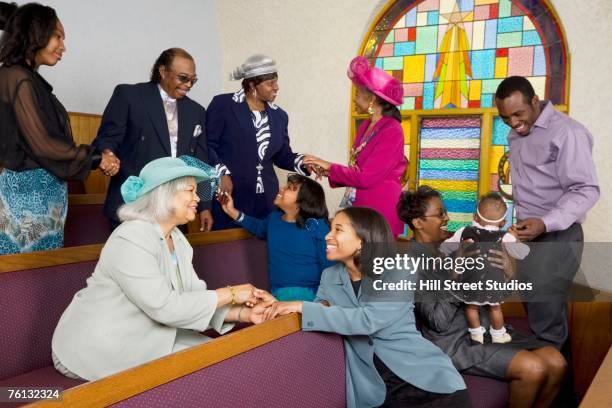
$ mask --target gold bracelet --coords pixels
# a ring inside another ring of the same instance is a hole
[[[233,307],[236,303],[236,293],[234,287],[233,287],[230,285],[229,285],[226,287],[230,290],[232,298],[231,300],[231,304]]]

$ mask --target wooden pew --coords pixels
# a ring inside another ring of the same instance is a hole
[[[608,407],[612,406],[612,348],[611,346],[608,352],[590,386],[585,396],[580,405],[581,408],[593,408]]]
[[[300,320],[298,314],[291,314],[257,326],[252,326],[216,339],[208,343],[179,352],[99,380],[83,384],[65,391],[61,402],[38,402],[28,405],[28,407],[101,407],[114,404],[201,370],[289,335],[300,332]],[[232,400],[237,400],[236,395],[243,391],[235,389],[223,396],[229,406]],[[332,356],[328,355],[321,355],[321,359],[338,359],[343,366],[344,354]],[[274,379],[275,372],[261,372],[260,375],[265,376],[270,380]],[[253,404],[257,405],[257,401],[250,400]],[[287,403],[292,398],[288,394]],[[341,378],[342,386],[345,378]],[[245,383],[250,379],[244,378]],[[334,396],[329,396],[332,401]],[[242,374],[237,372],[237,376]]]
[[[73,137],[76,144],[91,144],[95,138],[101,123],[101,115],[73,112],[69,112],[69,116]],[[105,176],[100,170],[92,171],[81,187],[87,194],[106,193],[110,178]]]
[[[577,390],[582,396],[591,382],[601,360],[612,343],[612,302],[594,302],[592,303],[574,303],[570,305],[570,314],[572,334],[572,345],[574,349],[574,364]],[[89,262],[93,262],[98,259],[102,244],[28,254],[8,255],[0,257],[0,272],[10,272],[27,271],[37,268],[45,268]],[[204,234],[188,234],[188,239],[195,248],[212,244],[209,257],[223,256],[224,244],[232,245],[241,240],[252,238],[245,230],[237,229]],[[524,314],[521,303],[507,303],[503,306],[508,317]],[[260,246],[252,250],[265,251],[265,245],[259,241],[252,239]],[[200,261],[200,265],[206,265],[208,261]],[[218,287],[212,284],[211,287]]]

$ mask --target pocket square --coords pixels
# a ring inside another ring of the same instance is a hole
[[[202,132],[202,126],[198,124],[198,125],[195,126],[193,134],[193,137],[198,137]]]

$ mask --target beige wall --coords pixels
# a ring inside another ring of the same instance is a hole
[[[386,3],[385,1],[358,0],[345,1],[301,0],[225,0],[217,2],[222,54],[222,71],[226,75],[252,53],[265,53],[275,57],[279,67],[280,92],[277,103],[289,113],[292,146],[296,151],[313,153],[331,161],[346,163],[348,153],[350,84],[345,74],[348,62],[357,54],[362,40],[374,18]],[[594,209],[590,211],[585,227],[587,241],[601,242],[612,241],[612,214],[611,187],[607,180],[612,174],[612,162],[609,157],[612,152],[612,115],[606,99],[612,92],[612,88],[607,79],[612,62],[612,25],[608,24],[612,16],[612,2],[608,0],[590,0],[587,6],[583,1],[567,0],[553,0],[552,3],[560,17],[566,33],[571,57],[571,115],[589,128],[594,136],[595,144],[594,156],[602,189],[602,197]],[[612,283],[605,269],[588,271],[588,280],[595,286],[612,290]],[[328,205],[334,211],[342,193],[341,189],[332,190],[327,187]],[[239,85],[224,78],[223,89],[227,92],[238,89]]]
[[[385,4],[376,1],[272,0],[253,0],[246,2],[239,0],[218,1],[218,10],[224,78],[223,88],[227,93],[239,89],[240,83],[227,80],[229,72],[252,54],[265,53],[276,59],[279,70],[279,82],[280,90],[277,102],[289,115],[289,131],[292,147],[295,151],[312,153],[330,161],[346,163],[348,155],[350,82],[346,76],[347,63],[357,54],[361,41],[376,13]],[[335,211],[343,191],[326,188],[326,193],[330,210]]]
[[[612,242],[612,184],[608,181],[612,175],[612,162],[609,157],[612,152],[612,113],[609,107],[610,103],[609,99],[612,89],[609,79],[610,67],[612,67],[612,55],[609,51],[612,47],[612,26],[610,22],[612,15],[612,2],[608,0],[596,0],[587,2],[568,0],[554,0],[553,4],[564,27],[571,56],[570,109],[571,116],[585,125],[593,134],[595,143],[594,156],[601,188],[601,198],[594,208],[590,211],[585,226],[586,240],[596,242]]]

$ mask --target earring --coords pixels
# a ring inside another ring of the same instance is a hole
[[[373,102],[370,102],[370,104],[368,108],[367,107],[367,112],[369,115],[373,115],[375,112],[373,108]]]
[[[257,97],[257,93],[255,88],[253,88],[252,97],[255,98]]]
[[[353,257],[359,257],[361,254],[361,248],[360,248],[354,253]]]

